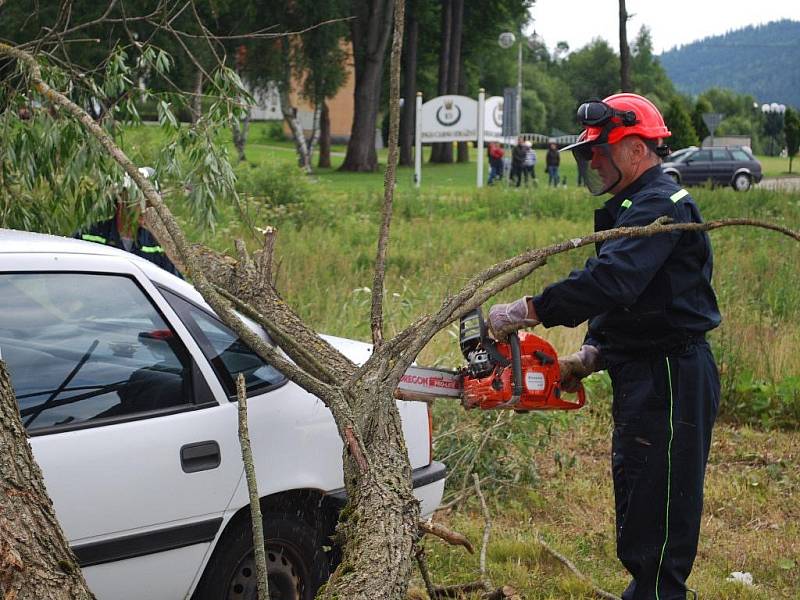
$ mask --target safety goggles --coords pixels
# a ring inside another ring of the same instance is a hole
[[[585,127],[601,127],[611,122],[614,117],[619,118],[621,125],[626,127],[634,125],[637,121],[637,117],[635,111],[620,111],[615,109],[601,100],[593,99],[582,104],[578,109],[577,114],[578,122]]]

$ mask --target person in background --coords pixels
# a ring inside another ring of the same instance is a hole
[[[702,513],[704,478],[720,396],[719,374],[705,334],[719,325],[721,318],[712,284],[713,252],[707,232],[677,231],[642,237],[625,237],[596,244],[596,256],[588,259],[583,269],[574,270],[567,278],[546,287],[539,295],[491,307],[488,321],[493,332],[501,338],[519,327],[535,325],[575,327],[588,320],[588,331],[580,350],[559,360],[562,390],[575,391],[579,381],[595,371],[607,369],[613,387],[611,472],[615,497],[617,556],[631,575],[631,581],[621,596],[623,600],[687,600],[687,583],[696,555]],[[584,180],[592,195],[613,194],[594,214],[596,232],[626,226],[645,226],[664,216],[676,223],[702,223],[701,212],[690,194],[662,172],[661,161],[670,152],[663,140],[671,135],[657,106],[644,97],[628,92],[582,103],[577,114],[584,131],[571,149],[578,164],[585,163]]]
[[[548,186],[558,187],[560,180],[559,174],[560,158],[559,152],[555,143],[551,141],[546,156],[546,165],[548,173]]]
[[[527,186],[529,177],[532,185],[536,184],[535,166],[537,162],[537,157],[531,141],[527,140],[525,143],[526,149],[526,154],[524,162],[524,169],[525,183]]]
[[[137,203],[131,203],[131,196],[134,189],[138,189],[126,173],[115,200],[115,212],[112,218],[94,223],[74,234],[75,238],[119,248],[146,259],[174,275],[181,277],[180,273],[168,257],[151,232],[142,226],[142,217],[141,206]],[[158,187],[154,179],[155,171],[151,166],[137,169],[144,177],[153,180],[154,186]]]
[[[494,142],[490,142],[487,147],[487,151],[489,162],[489,172],[488,185],[492,185],[496,179],[502,179],[503,173],[503,161],[504,151],[500,144]]]
[[[512,150],[511,178],[512,180],[516,179],[516,187],[520,187],[522,179],[524,168],[525,159],[527,154],[527,148],[523,136],[518,136],[517,144]]]

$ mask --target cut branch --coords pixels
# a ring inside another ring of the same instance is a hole
[[[260,504],[260,499],[252,451],[250,442],[247,418],[247,396],[244,376],[240,373],[237,378],[238,420],[238,432],[249,496],[257,579],[258,596],[260,600],[268,600],[270,596],[268,586],[266,555],[262,516]]]
[[[453,531],[443,525],[430,521],[420,521],[419,526],[420,532],[424,534],[429,534],[438,537],[452,545],[463,546],[469,553],[474,554],[474,548],[470,541],[463,534]]]
[[[669,218],[661,217],[649,225],[636,227],[622,227],[602,231],[550,245],[542,248],[530,250],[496,264],[476,275],[455,295],[446,299],[437,313],[422,317],[398,335],[404,339],[405,350],[401,352],[390,377],[390,382],[396,384],[419,353],[437,332],[466,312],[467,307],[478,307],[480,303],[512,285],[543,265],[549,257],[595,243],[624,238],[644,237],[678,231],[706,231],[733,226],[752,226],[781,233],[800,242],[800,232],[765,221],[744,218],[724,219],[700,223],[671,223]],[[425,323],[425,327],[417,327],[420,322]]]
[[[537,534],[535,539],[542,547],[545,551],[557,560],[569,570],[575,576],[589,585],[596,597],[606,600],[621,600],[620,598],[600,588],[577,568],[568,558],[558,552],[549,545]]]

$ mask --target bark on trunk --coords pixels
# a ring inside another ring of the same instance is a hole
[[[284,59],[284,76],[282,81],[279,86],[281,107],[283,117],[289,127],[293,137],[298,158],[298,165],[308,174],[312,173],[311,161],[303,129],[298,117],[296,107],[292,106],[290,101],[291,69],[288,59],[290,52],[288,39],[285,35],[282,39],[282,43]]]
[[[469,142],[457,142],[457,163],[469,163]],[[461,95],[467,95],[466,82],[464,67],[464,60],[462,55],[461,59],[461,63],[459,75],[459,84],[458,93]]]
[[[246,160],[245,149],[249,130],[250,114],[249,108],[244,118],[241,122],[234,121],[232,125],[233,141],[237,151],[238,159],[241,163]]]
[[[419,23],[415,14],[415,3],[409,2],[407,6],[407,17],[406,28],[407,34],[405,48],[406,49],[404,71],[404,88],[405,92],[400,134],[400,151],[399,164],[403,166],[413,166],[413,153],[416,106],[416,91],[417,49],[419,33]]]
[[[625,0],[619,0],[619,22],[620,56],[620,85],[622,93],[632,91],[630,79],[630,50],[627,39],[627,26],[628,14],[626,8],[626,4]]]
[[[439,97],[449,93],[450,56],[451,46],[452,20],[452,0],[442,0],[441,7],[440,55],[439,57],[438,86],[437,90]],[[452,163],[452,142],[433,143],[430,158],[430,163]]]
[[[393,0],[353,0],[353,12],[356,18],[351,21],[351,37],[353,45],[355,72],[354,117],[345,158],[340,170],[360,172],[372,172],[378,168],[377,154],[375,148],[375,136],[379,106],[384,57],[391,30],[393,7]]]
[[[298,157],[298,165],[309,175],[312,171],[310,157],[306,143],[304,131],[297,115],[297,109],[289,105],[289,95],[285,92],[281,92],[281,103],[283,116],[291,131]]]
[[[330,118],[329,110],[326,102],[323,100],[321,108],[320,121],[320,130],[319,149],[318,168],[331,168],[331,141]]]
[[[52,503],[47,493],[41,471],[35,461],[21,421],[17,403],[5,363],[0,359],[0,471],[4,475],[0,480],[0,598],[20,600],[66,600],[94,598],[85,581],[56,517]]]
[[[412,549],[418,531],[419,505],[414,497],[410,483],[411,471],[401,429],[401,423],[392,390],[381,390],[377,378],[371,378],[352,391],[355,395],[356,414],[363,415],[358,427],[362,430],[363,450],[354,450],[359,447],[346,444],[344,452],[344,470],[348,502],[337,530],[344,538],[344,559],[328,583],[323,599],[346,598],[375,598],[398,600],[405,598],[412,565]]]
[[[195,74],[194,91],[194,95],[192,99],[192,108],[191,115],[192,123],[195,125],[202,115],[202,102],[203,80],[204,79],[203,72],[198,68]]]

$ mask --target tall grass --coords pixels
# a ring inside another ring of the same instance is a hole
[[[706,512],[698,562],[689,584],[707,598],[767,599],[796,596],[800,579],[797,575],[798,505],[797,425],[800,421],[800,360],[797,340],[800,333],[800,246],[773,232],[750,228],[728,228],[710,233],[715,252],[714,282],[724,321],[709,337],[721,371],[723,421],[758,424],[759,428],[717,426],[706,485]],[[593,597],[587,585],[570,576],[538,547],[535,536],[542,536],[608,590],[620,591],[628,581],[614,554],[613,507],[607,452],[610,424],[610,385],[606,374],[596,374],[587,381],[589,405],[576,414],[465,413],[454,401],[434,405],[434,456],[448,463],[447,500],[458,498],[473,472],[480,474],[494,520],[487,565],[495,582],[515,585],[525,597],[536,600]],[[589,233],[592,229],[592,210],[602,202],[574,189],[516,191],[499,188],[469,193],[400,191],[396,199],[386,283],[386,327],[389,337],[410,323],[417,315],[430,312],[477,271],[521,251]],[[348,195],[312,185],[310,190],[281,205],[254,191],[246,192],[241,207],[225,207],[216,233],[192,228],[190,236],[229,250],[235,237],[245,237],[254,249],[259,241],[246,224],[278,226],[278,286],[284,298],[321,332],[368,340],[371,283],[381,194],[354,187]],[[800,197],[756,190],[744,195],[725,190],[693,189],[705,218],[740,217],[767,219],[800,229]],[[582,265],[592,250],[585,248],[553,257],[547,265],[493,300],[501,301],[536,292]],[[434,578],[439,585],[474,580],[478,567],[475,558],[433,542],[426,542]],[[420,364],[456,367],[462,362],[453,325],[430,342],[418,360]],[[467,494],[458,512],[439,518],[478,541],[484,524],[479,509]],[[538,329],[563,354],[580,346],[585,327]],[[759,586],[748,589],[724,580],[733,570],[753,571]],[[793,430],[786,433],[772,430],[775,425]]]

